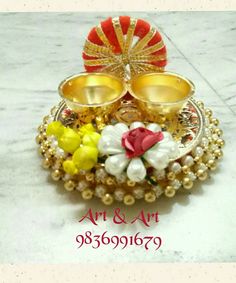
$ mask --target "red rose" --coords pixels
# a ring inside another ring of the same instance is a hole
[[[126,155],[128,158],[132,158],[143,155],[146,151],[158,142],[162,140],[163,138],[163,134],[161,131],[157,132],[154,132],[142,127],[137,128],[124,133],[122,136],[122,145],[125,149],[126,151]]]

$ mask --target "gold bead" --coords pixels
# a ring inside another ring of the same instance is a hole
[[[85,177],[88,182],[94,182],[95,177],[94,173],[86,173]]]
[[[103,199],[101,199],[104,204],[107,205],[111,205],[113,203],[114,199],[112,195],[108,193],[107,193],[101,198]]]
[[[202,163],[202,157],[196,156],[194,159],[195,163],[200,164],[198,163]]]
[[[164,192],[166,196],[170,198],[174,196],[176,192],[176,190],[171,186],[167,186]]]
[[[57,107],[55,105],[52,109],[51,107],[50,114],[51,112],[52,116],[57,109]]]
[[[208,137],[209,145],[213,142],[213,141],[212,137]]]
[[[215,160],[209,160],[206,165],[207,165],[208,169],[209,167],[211,171],[212,169],[212,171],[216,169],[217,168],[217,164]]]
[[[40,134],[36,136],[36,140],[35,138],[37,144],[38,144],[42,143],[43,139],[43,138],[42,134]]]
[[[190,172],[190,168],[186,165],[182,166],[182,171],[185,175],[186,174]]]
[[[66,181],[64,184],[64,188],[68,191],[73,191],[76,185],[74,181],[70,180]]]
[[[125,205],[133,205],[135,203],[135,199],[133,195],[129,194],[127,194],[126,196],[125,194],[123,201]]]
[[[213,135],[215,136],[212,137],[212,141],[214,142],[215,145],[218,139],[218,136]]]
[[[46,152],[46,154],[45,154],[47,158],[53,158],[55,155],[55,149],[49,148]]]
[[[128,179],[127,184],[129,187],[134,187],[136,184],[136,182],[131,180],[129,180]]]
[[[183,182],[183,187],[186,189],[191,189],[193,186],[193,182],[190,178],[187,177],[183,178],[182,184]]]
[[[46,124],[49,118],[49,115],[48,115],[44,117],[43,120],[44,124],[45,122]]]
[[[173,181],[175,178],[176,177],[174,172],[169,172],[167,175],[167,179]]]
[[[88,188],[84,189],[81,193],[81,195],[84,200],[88,200],[92,199],[93,195],[94,195],[94,191],[92,189]]]
[[[204,108],[204,103],[201,101],[197,101],[197,103],[200,108]]]
[[[40,146],[38,150],[38,153],[42,156],[44,156],[46,154],[46,150],[45,147]]]
[[[203,181],[207,179],[208,176],[207,172],[201,169],[199,169],[198,171],[197,169],[196,176],[197,176],[199,180]]]
[[[46,169],[50,168],[51,164],[51,160],[47,158],[43,160],[42,162],[42,166],[45,170]]]
[[[62,173],[57,169],[53,171],[52,170],[51,176],[54,181],[58,181],[62,176]]]
[[[214,126],[218,126],[219,124],[219,120],[215,118],[211,118],[210,121]]]
[[[39,133],[40,132],[43,130],[43,126],[41,125],[39,125],[37,129]]]
[[[154,191],[147,191],[144,196],[144,198],[146,202],[151,203],[155,201],[156,199],[156,195]]]
[[[115,184],[115,182],[113,178],[111,177],[107,177],[106,180],[106,184],[109,186],[111,186]]]
[[[205,114],[207,117],[211,117],[213,113],[211,109],[205,109]]]
[[[223,135],[223,131],[222,130],[218,128],[214,128],[213,131],[213,133],[217,134],[218,136],[222,136]]]
[[[223,153],[221,149],[218,149],[214,150],[213,155],[217,158],[219,158],[223,157]]]
[[[224,140],[220,138],[220,139],[217,140],[216,143],[219,147],[223,147],[225,145],[225,141]]]
[[[50,142],[48,140],[44,140],[42,143],[42,146],[48,149],[50,148]]]
[[[46,132],[43,132],[41,135],[44,140],[48,139],[47,138],[47,136]]]

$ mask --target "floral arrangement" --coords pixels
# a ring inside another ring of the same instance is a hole
[[[101,138],[98,143],[98,149],[100,154],[109,156],[108,157],[105,162],[105,168],[108,173],[115,176],[121,174],[127,167],[127,175],[130,180],[137,182],[143,181],[146,175],[147,168],[152,167],[156,169],[161,170],[167,167],[170,160],[174,158],[178,155],[178,147],[168,132],[162,132],[160,126],[154,123],[149,124],[146,126],[141,122],[134,122],[129,127],[123,123],[119,123],[113,126],[113,125],[106,126],[101,133]]]
[[[154,169],[161,170],[167,167],[171,159],[174,159],[178,154],[178,147],[168,132],[162,132],[161,128],[157,123],[152,123],[145,125],[141,122],[134,122],[129,127],[123,123],[118,123],[114,125],[109,125],[104,128],[100,135],[91,123],[84,125],[77,131],[71,128],[63,126],[60,121],[53,121],[48,126],[46,132],[47,136],[53,136],[57,139],[58,147],[62,149],[65,153],[69,154],[68,158],[63,163],[63,168],[65,172],[71,175],[75,175],[81,170],[89,171],[98,163],[98,157],[105,157],[105,168],[106,172],[114,176],[118,176],[126,171],[128,177],[131,181],[140,182],[144,180],[147,174],[147,169],[153,167]]]

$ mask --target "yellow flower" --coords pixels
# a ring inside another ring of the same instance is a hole
[[[77,174],[78,172],[78,170],[75,165],[73,161],[71,160],[67,160],[63,162],[63,168],[65,171],[67,173],[71,175]]]
[[[94,167],[95,164],[97,163],[98,151],[96,147],[87,146],[83,146],[79,148],[74,152],[72,159],[77,169],[89,170]]]
[[[51,135],[53,135],[57,137],[58,139],[63,133],[65,128],[60,121],[56,121],[52,122],[47,126],[46,133],[48,136]]]
[[[83,136],[86,134],[90,134],[91,132],[95,132],[95,129],[91,123],[89,123],[85,125],[81,127],[80,126],[79,133],[82,137]]]
[[[70,153],[74,153],[74,151],[80,146],[81,138],[80,140],[80,135],[74,130],[69,128],[65,128],[64,131],[64,133],[59,137],[58,142],[58,146],[64,150],[65,151]]]
[[[101,135],[96,132],[90,132],[92,133],[85,134],[82,139],[83,146],[84,145],[89,146],[91,146],[97,147],[98,142],[101,136]]]

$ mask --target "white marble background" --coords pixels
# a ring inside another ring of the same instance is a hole
[[[48,172],[41,169],[35,141],[36,129],[44,115],[48,114],[51,107],[58,102],[57,87],[60,81],[68,75],[82,71],[81,50],[86,36],[90,28],[108,16],[119,15],[114,13],[0,13],[0,122],[0,142],[0,259],[0,263],[41,262],[53,263],[82,262],[144,262],[236,261],[236,162],[236,30],[236,12],[164,12],[162,13],[126,13],[131,15],[141,17],[157,25],[163,35],[168,48],[169,58],[168,70],[176,71],[189,77],[196,85],[196,98],[204,100],[205,104],[213,109],[215,114],[220,120],[226,142],[225,156],[219,168],[207,182],[195,186],[190,195],[179,195],[172,200],[162,199],[157,203],[149,206],[141,203],[133,208],[122,208],[130,218],[138,213],[142,207],[151,212],[158,210],[160,214],[160,223],[147,229],[140,225],[122,227],[113,225],[110,221],[95,227],[88,223],[79,224],[78,220],[89,207],[102,210],[104,207],[95,201],[84,203],[77,193],[68,193],[49,179]],[[124,250],[112,250],[110,246],[96,250],[89,248],[77,249],[75,242],[75,235],[90,229],[98,234],[108,229],[109,235],[118,234],[132,234],[139,231],[143,234],[161,236],[163,240],[163,247],[157,252],[131,247]],[[106,209],[110,215],[112,209]]]

